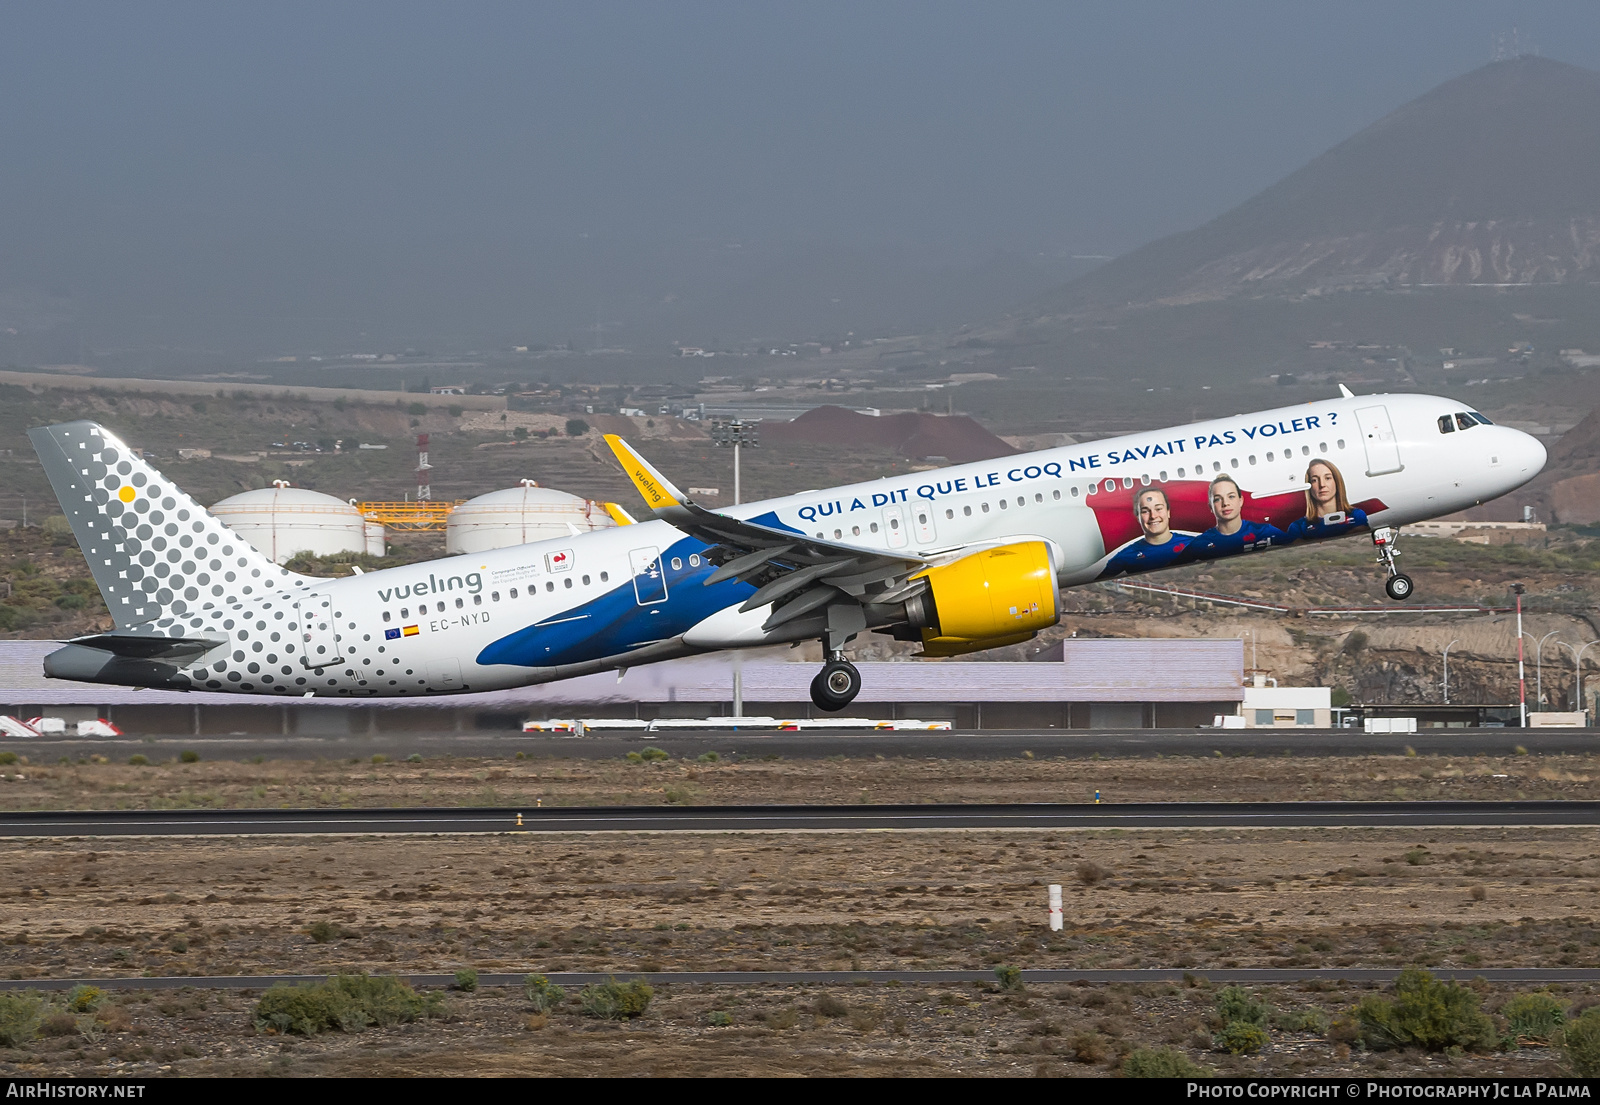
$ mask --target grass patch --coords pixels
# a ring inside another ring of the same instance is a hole
[[[253,1015],[258,1032],[314,1036],[326,1031],[355,1032],[374,1024],[383,1027],[413,1022],[442,1013],[442,1000],[437,994],[420,995],[405,981],[393,976],[341,975],[322,983],[291,986],[280,984],[268,989],[257,1004]]]
[[[21,1047],[37,1037],[44,1017],[44,1002],[36,995],[24,992],[0,992],[0,1044],[9,1047]]]
[[[565,997],[565,990],[558,985],[551,983],[545,975],[530,974],[524,978],[524,992],[527,999],[533,1007],[536,1014],[545,1014],[561,1004]]]
[[[1122,1072],[1125,1077],[1138,1078],[1180,1078],[1207,1077],[1213,1073],[1210,1069],[1195,1063],[1181,1052],[1172,1048],[1135,1048],[1123,1061]]]
[[[614,1020],[636,1019],[645,1013],[653,997],[653,988],[641,979],[622,984],[611,978],[607,982],[585,986],[579,996],[585,1014],[596,1018]]]
[[[1353,1012],[1361,1028],[1361,1039],[1374,1050],[1416,1047],[1437,1052],[1451,1047],[1484,1050],[1496,1043],[1491,1020],[1480,1008],[1481,1000],[1476,992],[1460,984],[1439,982],[1429,971],[1413,967],[1404,969],[1396,981],[1394,999],[1372,994],[1362,999]]]

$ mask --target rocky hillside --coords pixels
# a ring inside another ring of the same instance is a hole
[[[1488,65],[1441,85],[1345,141],[1258,195],[1196,230],[1158,240],[1064,286],[1038,305],[1046,314],[1252,295],[1305,295],[1341,289],[1447,285],[1539,285],[1600,281],[1600,73],[1543,58],[1523,57]]]

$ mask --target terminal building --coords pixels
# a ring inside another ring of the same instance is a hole
[[[262,699],[219,693],[145,690],[45,679],[42,658],[60,644],[47,641],[0,641],[0,713],[21,717],[55,716],[70,722],[103,717],[131,735],[297,734],[311,736],[426,730],[516,729],[526,720],[561,718],[688,718],[726,716],[732,713],[733,658],[725,652],[511,690],[398,700]],[[862,662],[863,691],[846,713],[855,718],[948,721],[960,729],[1066,729],[1189,728],[1212,724],[1218,715],[1238,716],[1245,696],[1243,641],[1228,639],[1068,639],[1024,663],[974,660]],[[789,662],[779,651],[745,653],[741,664],[744,714],[792,718],[818,716],[808,697],[815,664]]]

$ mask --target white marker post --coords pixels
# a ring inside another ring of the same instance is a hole
[[[1063,927],[1062,900],[1062,889],[1060,884],[1049,884],[1048,889],[1049,915],[1049,924],[1051,931],[1061,931]]]

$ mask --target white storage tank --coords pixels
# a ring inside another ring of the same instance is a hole
[[[249,491],[221,500],[211,508],[211,513],[246,541],[276,563],[283,564],[301,551],[320,555],[373,552],[383,556],[384,535],[381,524],[369,523],[353,504],[322,493],[294,487],[280,480],[271,488]]]
[[[580,532],[615,526],[615,522],[603,504],[553,489],[540,487],[535,481],[524,479],[520,486],[481,495],[458,506],[450,513],[446,525],[446,546],[448,554],[474,553],[570,535],[574,527]]]

